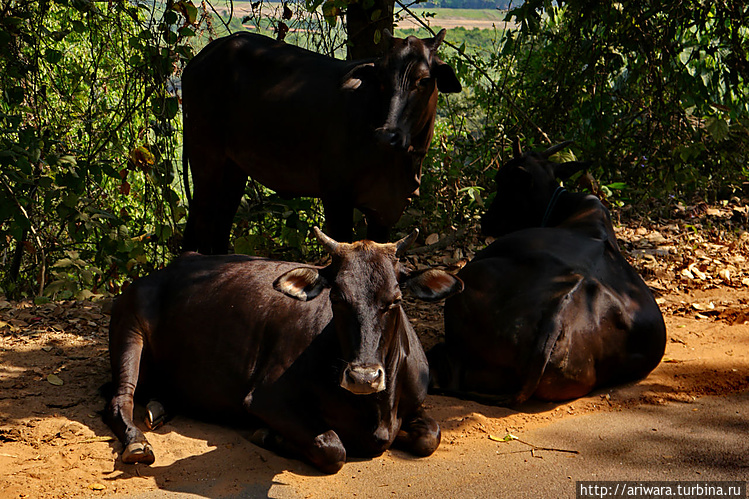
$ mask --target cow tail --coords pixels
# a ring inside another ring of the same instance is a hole
[[[552,315],[547,321],[543,329],[547,329],[539,334],[539,341],[535,348],[533,357],[527,370],[528,375],[521,389],[517,394],[514,401],[515,404],[521,403],[531,397],[537,389],[545,370],[557,341],[563,332],[563,325],[559,318],[562,314],[562,312],[572,301],[573,297],[583,283],[583,279],[579,279],[572,289],[563,296],[558,306]]]
[[[546,327],[547,331],[542,331],[539,335],[539,342],[535,347],[533,355],[527,370],[527,376],[520,391],[516,395],[513,404],[521,403],[530,398],[536,390],[544,373],[554,347],[562,331],[562,325],[556,320],[552,320]]]
[[[183,186],[187,200],[188,208],[191,206],[192,198],[190,186],[189,173],[189,160],[187,152],[185,147],[183,143],[182,164],[182,174]]]

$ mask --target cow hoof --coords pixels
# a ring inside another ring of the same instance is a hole
[[[147,404],[146,411],[145,425],[150,430],[156,430],[164,424],[166,420],[166,411],[163,405],[159,401],[152,400]]]
[[[151,447],[147,442],[135,442],[128,445],[123,452],[122,457],[122,462],[129,464],[141,463],[151,465],[155,460],[155,456]]]
[[[260,428],[253,432],[249,440],[254,444],[260,447],[267,448],[273,443],[272,436],[273,438],[273,433],[270,429],[266,428]]]

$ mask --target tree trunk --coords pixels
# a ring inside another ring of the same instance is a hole
[[[393,29],[393,16],[394,0],[360,0],[347,6],[346,19],[348,35],[348,59],[353,60],[377,57],[383,55],[386,49],[382,32],[386,28],[392,33]]]

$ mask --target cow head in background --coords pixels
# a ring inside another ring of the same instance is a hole
[[[542,152],[522,152],[518,140],[513,145],[514,158],[498,169],[496,176],[497,196],[481,220],[482,232],[488,236],[498,237],[521,229],[544,226],[548,212],[554,201],[559,187],[558,179],[564,181],[577,172],[587,167],[591,163],[574,161],[561,163],[552,162],[549,158],[572,143],[568,141],[553,146]]]
[[[304,301],[315,299],[325,288],[329,288],[334,326],[338,335],[345,366],[341,374],[340,386],[354,394],[370,394],[385,390],[387,386],[387,368],[393,354],[408,344],[400,335],[406,334],[402,323],[408,320],[401,307],[402,288],[410,290],[416,297],[430,301],[440,300],[463,290],[463,281],[445,272],[434,269],[410,274],[401,267],[398,259],[413,242],[418,234],[417,230],[395,243],[380,244],[370,241],[362,241],[351,244],[337,242],[315,227],[313,232],[333,259],[323,270],[302,266],[281,275],[274,283],[275,289],[293,298]]]
[[[363,81],[375,79],[382,92],[382,98],[387,100],[387,113],[384,124],[377,128],[377,136],[381,144],[422,155],[425,153],[429,143],[423,144],[423,140],[412,140],[418,136],[431,135],[433,127],[438,91],[445,93],[456,93],[461,91],[462,87],[452,68],[439,59],[437,52],[445,37],[446,30],[442,29],[435,37],[424,39],[409,36],[405,39],[395,38],[387,29],[383,33],[388,47],[384,56],[373,63],[366,63],[358,66],[348,74],[344,82],[344,88],[353,89],[359,88]]]

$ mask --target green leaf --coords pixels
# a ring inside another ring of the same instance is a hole
[[[724,140],[729,134],[729,126],[727,122],[722,118],[718,117],[711,117],[708,121],[706,127],[712,138],[717,142]]]
[[[184,37],[191,37],[195,36],[195,31],[192,29],[188,27],[183,27],[178,30],[178,32],[179,36]]]
[[[69,258],[65,258],[58,260],[54,265],[53,263],[53,268],[68,268],[73,266],[73,261]]]
[[[493,435],[489,435],[488,438],[493,441],[500,442],[509,442],[514,440],[518,440],[518,437],[515,436],[509,433],[507,433],[507,435],[503,437],[498,437]]]
[[[22,103],[24,99],[25,93],[24,88],[20,86],[15,86],[17,87],[12,87],[7,90],[8,104],[13,105],[17,105]]]
[[[2,21],[3,25],[7,26],[12,27],[18,26],[24,22],[24,19],[20,17],[14,16],[6,16]]]
[[[247,237],[240,237],[235,240],[234,245],[234,252],[237,254],[252,254],[252,247]]]
[[[176,13],[172,11],[165,12],[164,19],[166,23],[171,25],[176,23],[178,19],[178,17]]]
[[[52,33],[51,32],[50,37],[51,39],[58,42],[62,41],[67,35],[70,32],[64,31],[56,31]]]
[[[78,292],[75,296],[76,300],[82,301],[89,300],[92,298],[98,296],[91,291],[87,289],[83,289]],[[100,296],[102,295],[97,295]]]
[[[45,52],[45,59],[51,64],[56,64],[61,60],[63,55],[62,52],[57,50],[48,48]]]
[[[16,163],[19,168],[25,175],[30,176],[32,173],[32,166],[31,164],[26,157],[19,157]]]
[[[62,379],[56,375],[54,374],[49,374],[47,377],[47,381],[51,384],[55,386],[62,386],[64,383]]]
[[[10,49],[9,45],[12,38],[12,37],[8,32],[4,30],[0,30],[0,46],[4,52],[6,52]]]
[[[177,114],[179,110],[179,105],[177,97],[170,97],[165,100],[165,117],[170,120],[174,118]]]
[[[330,0],[326,0],[322,7],[323,15],[326,20],[331,26],[336,26],[337,18],[341,11],[334,1]]]
[[[172,6],[172,9],[182,14],[185,18],[189,24],[194,24],[197,18],[198,10],[191,1],[187,0],[181,0]]]
[[[61,157],[60,157],[58,161],[59,164],[71,167],[77,166],[77,162],[75,157],[71,155],[65,155]]]
[[[74,31],[79,34],[83,34],[86,30],[86,27],[84,23],[78,20],[74,20],[71,24]]]

